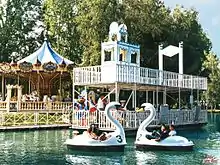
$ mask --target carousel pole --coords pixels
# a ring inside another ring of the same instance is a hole
[[[20,78],[19,74],[17,74],[17,78],[18,82],[17,82],[19,86],[20,82]]]
[[[30,77],[30,73],[29,75],[29,95],[31,92],[31,84]]]
[[[73,68],[72,81],[72,98],[73,106],[74,108],[74,103],[75,95],[75,91],[74,78],[74,70]]]
[[[2,74],[2,99],[4,102],[5,98],[5,81],[4,74]]]
[[[59,87],[60,92],[59,93],[59,98],[61,99],[62,93],[61,87],[62,89],[61,77],[62,73],[60,73],[60,77],[59,82],[60,86]],[[60,100],[60,101],[61,101],[61,100]]]
[[[39,82],[40,76],[39,78],[39,74],[38,72],[37,79],[38,79],[37,86],[37,92],[39,96]]]

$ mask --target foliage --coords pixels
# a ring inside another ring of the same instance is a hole
[[[36,48],[39,41],[41,37],[40,33],[35,31],[35,28],[39,28],[38,21],[41,20],[41,0],[8,0],[0,6],[0,34],[1,38],[0,47],[0,61],[8,62],[12,59],[16,60],[26,56],[33,52]]]
[[[77,12],[77,8],[76,7],[77,1],[75,0],[67,0],[63,1],[57,0],[48,0],[43,4],[44,6],[44,19],[46,27],[47,27],[49,40],[56,51],[60,53],[63,56],[65,56],[74,61],[77,63],[81,62],[80,58],[82,51],[81,44],[80,46],[79,39],[80,37],[76,29],[76,24],[75,17]]]
[[[117,3],[117,0],[108,0],[110,1],[102,0],[81,0],[77,6],[78,12],[76,17],[77,29],[80,34],[80,43],[83,47],[83,55],[82,59],[83,59],[82,64],[85,65],[95,65],[100,64],[101,59],[100,51],[101,53],[101,46],[100,42],[104,41],[107,37],[108,33],[108,29],[111,22],[116,21],[121,21],[122,19],[122,15],[124,14],[121,14],[122,10],[121,5]]]
[[[211,52],[212,53],[205,53],[205,57],[206,57],[205,61],[203,63],[203,71],[208,77],[208,89],[206,93],[205,92],[205,97],[204,97],[207,102],[208,100],[209,106],[216,107],[220,102],[220,92],[219,94],[220,88],[220,83],[219,79],[220,75],[220,70],[219,66],[220,62],[216,55],[215,54]]]

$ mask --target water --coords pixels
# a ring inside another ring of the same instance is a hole
[[[149,164],[160,165],[179,165],[177,164],[185,165],[212,164],[220,164],[220,115],[214,114],[213,116],[209,115],[209,123],[207,126],[200,130],[177,132],[181,135],[183,135],[194,141],[195,145],[195,150],[190,152],[159,151],[153,151],[155,152],[147,151],[143,152],[135,150],[133,143],[134,143],[134,138],[127,138],[128,145],[127,145],[124,153],[90,153],[80,152],[82,153],[67,150],[65,145],[63,145],[65,139],[69,137],[71,132],[70,130],[51,130],[13,132],[0,132],[0,164],[3,165],[75,165],[145,165]],[[207,160],[210,156],[212,161],[208,164]]]

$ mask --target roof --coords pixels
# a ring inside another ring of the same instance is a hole
[[[65,58],[60,55],[55,51],[52,49],[48,40],[45,40],[41,47],[36,51],[30,55],[22,59],[17,62],[19,64],[23,62],[29,62],[33,64],[39,63],[40,62],[42,64],[50,62],[57,64],[61,64],[65,63],[67,65],[73,64],[75,63]]]

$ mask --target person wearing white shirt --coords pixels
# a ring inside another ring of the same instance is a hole
[[[178,133],[176,133],[174,125],[171,124],[169,128],[170,129],[169,136],[174,136]]]

